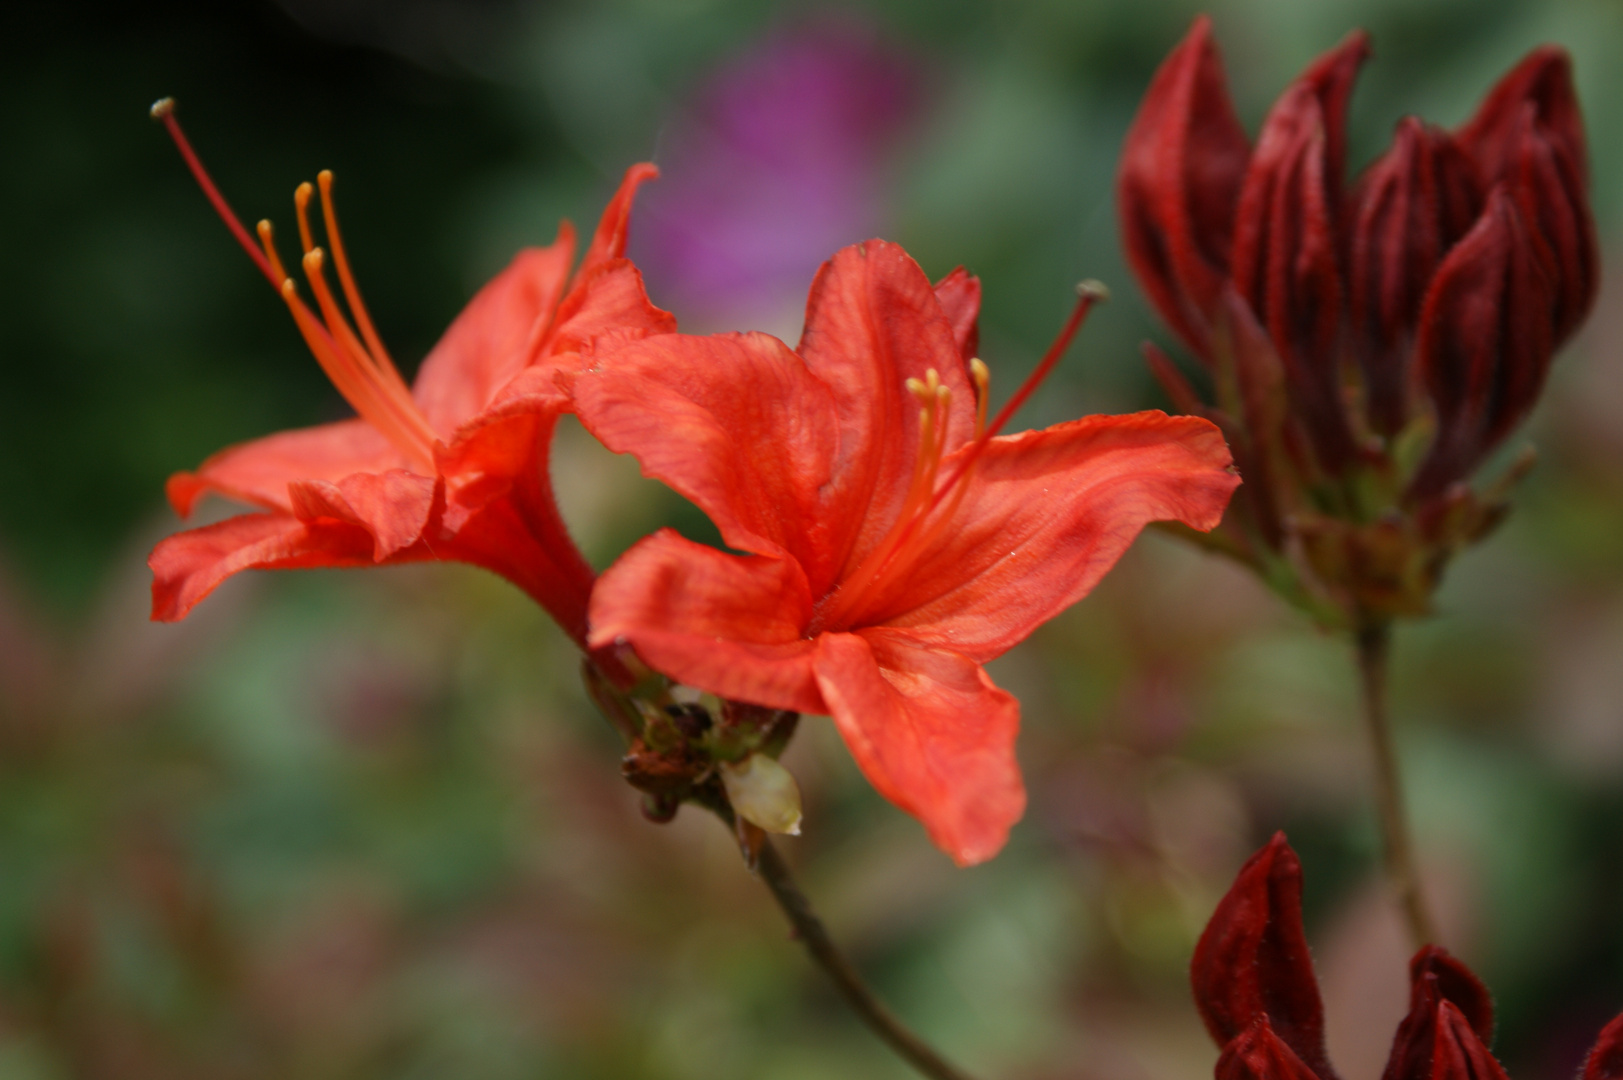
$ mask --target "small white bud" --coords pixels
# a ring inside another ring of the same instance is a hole
[[[730,802],[740,817],[768,832],[792,835],[800,834],[801,800],[798,787],[791,773],[775,759],[763,754],[753,754],[740,763],[719,763],[720,773]]]

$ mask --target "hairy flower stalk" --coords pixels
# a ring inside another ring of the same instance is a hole
[[[1510,490],[1532,462],[1526,453],[1485,485],[1471,479],[1533,409],[1555,351],[1583,322],[1598,285],[1598,246],[1588,204],[1587,151],[1567,54],[1551,46],[1535,49],[1491,90],[1473,118],[1452,133],[1408,117],[1399,124],[1391,148],[1350,184],[1346,182],[1346,109],[1369,43],[1360,31],[1315,61],[1277,100],[1253,145],[1235,118],[1209,21],[1202,16],[1158,71],[1127,137],[1118,179],[1118,202],[1128,258],[1151,301],[1198,362],[1212,395],[1208,402],[1168,355],[1146,345],[1150,368],[1180,410],[1210,418],[1224,431],[1247,483],[1211,536],[1185,535],[1244,563],[1319,624],[1346,632],[1358,646],[1388,864],[1417,942],[1431,938],[1404,818],[1384,699],[1390,624],[1424,614],[1452,556],[1486,536],[1508,513]]]

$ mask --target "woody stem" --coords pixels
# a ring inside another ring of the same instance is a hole
[[[814,962],[829,976],[842,998],[867,1026],[921,1074],[934,1080],[970,1080],[967,1075],[943,1059],[937,1051],[912,1032],[872,993],[856,970],[834,944],[826,928],[796,884],[786,863],[768,839],[761,844],[756,868]]]
[[[1381,828],[1384,865],[1387,879],[1402,909],[1411,941],[1415,949],[1438,939],[1424,898],[1408,821],[1388,708],[1388,672],[1390,649],[1390,623],[1374,621],[1358,629],[1355,640],[1365,724],[1369,732],[1374,760],[1377,809]]]

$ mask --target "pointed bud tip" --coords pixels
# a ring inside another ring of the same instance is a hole
[[[172,114],[175,108],[175,101],[172,97],[166,96],[155,101],[150,107],[149,114],[153,120],[161,120]]]

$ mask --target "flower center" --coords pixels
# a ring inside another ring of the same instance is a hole
[[[977,357],[967,364],[977,402],[975,438],[945,482],[938,482],[945,448],[951,392],[932,367],[923,379],[909,378],[905,385],[921,405],[919,448],[909,489],[894,524],[867,557],[843,580],[823,611],[814,619],[813,632],[850,626],[867,600],[883,593],[911,570],[916,561],[940,539],[964,501],[977,464],[987,446],[1050,373],[1075,336],[1092,306],[1110,295],[1101,283],[1089,280],[1077,286],[1078,299],[1066,323],[1033,372],[988,425],[987,420],[990,368]]]
[[[314,245],[307,207],[316,189],[306,181],[294,194],[303,254],[301,264],[321,314],[319,319],[298,296],[296,284],[286,272],[275,247],[272,224],[266,219],[256,225],[260,244],[256,245],[208,175],[175,118],[173,99],[164,98],[152,106],[152,116],[163,123],[203,191],[232,234],[286,302],[299,331],[324,372],[350,405],[416,466],[430,473],[434,471],[434,448],[439,438],[413,399],[376,332],[353,278],[339,230],[331,189],[334,175],[325,169],[318,176],[325,233],[331,247],[333,262],[354,326],[346,318],[325,278],[326,251]]]

